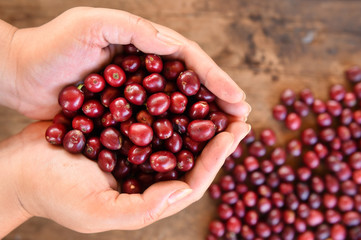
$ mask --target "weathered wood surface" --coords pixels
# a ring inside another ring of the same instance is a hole
[[[289,86],[296,91],[306,87],[312,88],[317,97],[325,98],[330,85],[337,82],[344,82],[343,69],[355,64],[361,65],[361,23],[360,19],[361,1],[353,0],[342,1],[334,0],[286,0],[282,1],[270,0],[266,1],[258,0],[251,1],[243,0],[184,0],[172,1],[152,0],[148,1],[134,0],[94,0],[90,1],[80,0],[76,1],[18,0],[0,0],[0,18],[22,28],[40,25],[50,20],[65,10],[75,6],[84,6],[105,7],[125,10],[172,28],[189,38],[196,41],[247,93],[247,99],[254,109],[249,119],[255,130],[271,126],[277,130],[277,136],[284,134],[283,138],[278,139],[280,145],[293,135],[271,118],[271,109],[278,101],[279,93]],[[50,221],[38,218],[34,218],[20,226],[5,238],[21,240],[44,239],[138,239],[174,239],[205,239],[208,223],[215,213],[215,207],[207,195],[198,202],[177,214],[143,229],[135,231],[112,231],[104,233],[85,235],[64,228]],[[0,140],[10,136],[19,131],[31,121],[12,111],[0,106]]]

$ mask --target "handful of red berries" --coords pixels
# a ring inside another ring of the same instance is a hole
[[[216,97],[206,88],[201,84],[196,73],[191,70],[187,70],[182,62],[178,60],[169,60],[163,61],[160,56],[152,54],[144,54],[132,45],[126,45],[124,49],[124,53],[115,57],[112,64],[108,65],[101,73],[92,73],[87,76],[82,83],[65,87],[59,94],[59,101],[62,111],[54,117],[53,124],[46,130],[46,140],[55,145],[62,145],[70,153],[81,153],[90,159],[95,160],[103,171],[112,173],[117,180],[122,183],[121,191],[128,193],[137,193],[141,192],[153,183],[158,181],[179,179],[184,173],[192,169],[195,160],[206,144],[217,133],[225,130],[228,124],[227,115],[220,110],[215,102]]]

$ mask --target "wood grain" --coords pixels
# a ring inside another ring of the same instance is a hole
[[[282,144],[293,136],[271,117],[271,107],[277,103],[280,92],[289,87],[297,91],[307,87],[311,88],[317,97],[326,98],[329,86],[334,83],[344,82],[343,73],[344,69],[355,64],[361,64],[361,23],[360,18],[361,2],[354,0],[339,1],[335,0],[288,0],[282,1],[270,0],[266,1],[258,0],[251,1],[243,0],[184,0],[172,1],[152,0],[148,1],[136,0],[94,0],[90,1],[80,0],[76,1],[44,0],[0,0],[0,18],[20,28],[37,26],[46,23],[67,9],[77,6],[107,7],[131,12],[174,29],[189,38],[197,42],[247,93],[247,99],[254,109],[248,120],[256,130],[272,126],[277,131],[278,143]],[[143,229],[135,231],[112,231],[104,233],[85,235],[68,230],[48,220],[37,218],[32,219],[16,229],[5,238],[6,240],[59,239],[160,239],[193,239],[205,239],[208,223],[215,214],[215,206],[207,195],[198,202],[177,214]],[[0,140],[10,136],[20,130],[31,121],[11,110],[0,107]]]

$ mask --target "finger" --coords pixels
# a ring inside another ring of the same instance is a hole
[[[229,154],[229,155],[234,152],[236,148],[239,144],[242,139],[248,134],[251,129],[251,127],[249,124],[239,121],[232,121],[228,126],[225,131],[228,132],[232,133],[234,136],[234,141],[232,147],[230,147]]]
[[[226,113],[233,116],[238,117],[244,121],[246,121],[249,114],[251,110],[251,106],[246,102],[242,100],[236,103],[230,103],[220,99],[217,99],[217,103],[220,108]]]
[[[167,55],[176,52],[182,43],[170,37],[160,33],[158,31],[149,21],[140,17],[124,11],[111,9],[101,9],[90,9],[90,13],[91,21],[95,23],[92,27],[98,37],[97,37],[101,42],[102,47],[106,47],[110,44],[119,44],[123,45],[132,43],[143,52],[150,52],[161,55]]]
[[[185,180],[193,190],[190,195],[170,206],[165,210],[161,217],[162,218],[175,214],[197,200],[202,197],[212,182],[222,166],[226,157],[230,155],[234,151],[236,147],[248,132],[250,128],[249,125],[241,122],[234,122],[227,129],[227,131],[219,134],[207,144],[199,158],[196,160],[196,164],[192,170],[186,175]]]
[[[120,230],[125,229],[129,230],[142,228],[160,219],[160,217],[167,207],[183,198],[192,192],[189,186],[185,182],[179,181],[169,181],[165,182],[160,182],[152,185],[142,194],[119,194],[118,192],[110,190],[101,194],[101,202],[96,204],[102,207],[99,210],[101,213],[102,218],[99,218],[99,226],[102,226],[96,231],[102,231],[114,229]]]
[[[155,23],[152,23],[155,28],[161,33],[171,37],[182,43],[182,47],[172,54],[173,57],[181,59],[186,63],[187,67],[195,71],[199,76],[201,82],[213,93],[218,97],[222,99],[227,102],[233,103],[245,99],[245,94],[239,87],[231,78],[231,77],[220,68],[199,46],[199,45],[185,38],[175,31],[163,26],[159,25]]]

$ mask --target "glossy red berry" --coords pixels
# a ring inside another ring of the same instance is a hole
[[[144,104],[145,101],[147,96],[145,90],[140,84],[134,83],[127,85],[124,90],[124,97],[131,103],[136,105],[140,105]]]
[[[164,63],[163,70],[163,74],[166,79],[169,80],[176,80],[180,73],[184,71],[185,69],[184,65],[181,61],[177,60],[170,60],[165,62]]]
[[[170,105],[169,110],[173,113],[178,114],[182,114],[186,109],[188,102],[188,98],[183,94],[179,92],[173,92],[170,96]]]
[[[167,172],[173,170],[177,165],[177,160],[173,153],[172,153],[168,151],[157,151],[159,152],[152,153],[149,160],[150,162],[150,164],[153,169],[154,170],[158,172]]]
[[[126,79],[126,75],[123,69],[122,69],[118,66],[114,64],[109,64],[104,70],[103,74],[104,78],[109,85],[113,87],[119,87],[123,85],[125,83]]]
[[[113,150],[118,150],[121,148],[123,141],[122,137],[119,131],[112,127],[108,127],[103,130],[100,135],[100,140],[103,146],[108,149]]]
[[[130,125],[129,130],[128,136],[131,141],[138,146],[145,146],[151,143],[151,142],[153,138],[153,131],[151,127],[145,124],[139,123],[134,123]]]
[[[164,118],[160,118],[162,119],[157,119],[153,124],[153,128],[154,132],[158,138],[163,140],[171,137],[173,133],[173,128],[172,124],[169,119]]]
[[[163,68],[163,62],[160,56],[153,54],[147,54],[145,58],[145,66],[148,72],[153,73],[158,73],[162,72]]]
[[[214,123],[212,121],[208,120],[194,120],[189,123],[189,124],[187,128],[187,132],[189,135],[192,140],[200,142],[206,141],[210,139],[214,136],[216,131],[216,127]]]
[[[102,170],[105,172],[112,172],[114,169],[116,164],[117,158],[116,154],[113,152],[107,149],[103,149],[105,150],[100,151],[98,158],[98,164],[101,170]]]
[[[104,79],[101,75],[94,73],[92,73],[87,76],[84,81],[84,85],[88,91],[95,93],[102,92],[106,85],[106,83]]]
[[[81,131],[86,134],[87,134],[93,131],[94,127],[93,121],[89,118],[85,116],[79,115],[72,119],[72,125],[73,129],[76,129]]]
[[[187,96],[191,96],[197,94],[200,88],[200,81],[197,75],[194,71],[190,70],[186,70],[179,75],[177,79],[177,84],[178,88],[181,92]]]
[[[188,171],[193,168],[194,164],[194,156],[190,151],[186,150],[183,150],[178,153],[177,153],[176,157],[177,161],[177,169],[180,171]]]
[[[156,93],[150,96],[149,96],[146,103],[148,112],[152,115],[155,116],[161,115],[163,114],[169,109],[170,105],[170,97],[164,93]]]
[[[141,65],[141,61],[139,57],[140,56],[134,55],[128,55],[124,57],[123,58],[121,62],[121,66],[124,71],[129,72],[135,72],[139,69]]]
[[[81,153],[83,150],[85,146],[86,140],[84,134],[79,130],[74,129],[67,132],[63,139],[63,145],[64,149],[71,153]]]
[[[109,107],[109,109],[115,121],[119,122],[123,122],[129,120],[132,115],[132,109],[130,105],[125,98],[121,97],[118,97],[112,101]]]
[[[147,92],[152,93],[154,93],[164,91],[166,85],[166,81],[163,76],[157,73],[152,73],[144,78],[142,82],[143,87],[145,88]]]
[[[295,113],[292,113],[288,114],[285,120],[285,124],[288,129],[293,130],[298,130],[301,126],[302,121],[300,117],[300,116]]]
[[[90,159],[94,160],[97,159],[98,155],[102,148],[102,145],[99,138],[97,137],[91,137],[87,139],[84,150],[83,149],[83,154]]]
[[[149,159],[151,152],[152,154],[152,149],[150,146],[140,147],[135,145],[131,147],[128,154],[128,161],[136,165],[142,164],[143,163]]]
[[[62,124],[58,123],[54,123],[48,127],[45,134],[46,140],[50,143],[56,145],[61,145],[63,142],[64,136],[66,135],[67,131],[66,127]]]
[[[84,95],[77,87],[73,86],[66,86],[60,93],[58,99],[59,104],[62,108],[64,110],[71,111],[69,112],[74,112],[81,108],[83,104],[84,100]]]
[[[85,102],[84,103],[82,107],[82,110],[85,115],[91,118],[98,118],[102,116],[105,110],[104,106],[98,101],[98,100],[92,99]]]

